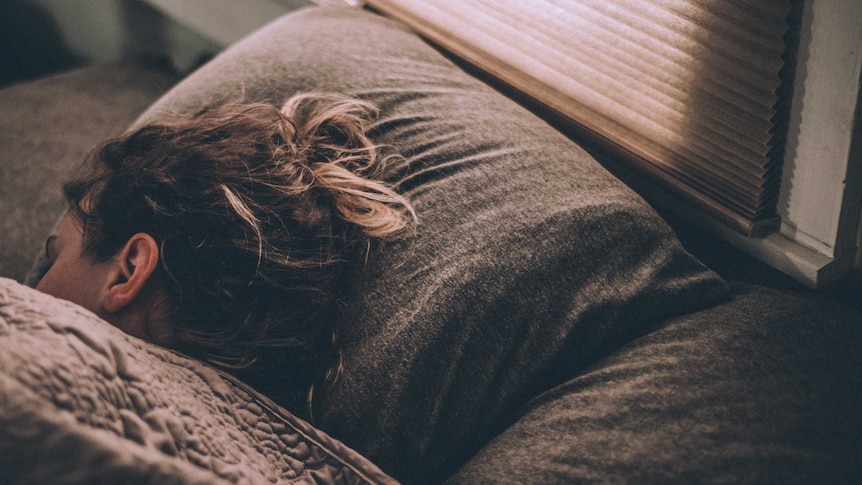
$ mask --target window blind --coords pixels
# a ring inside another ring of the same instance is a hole
[[[398,18],[441,47],[563,116],[619,152],[627,165],[635,167],[721,221],[747,235],[764,235],[779,226],[776,210],[790,96],[788,68],[785,59],[794,52],[792,21],[795,1],[791,0],[371,0],[367,4],[383,13]]]

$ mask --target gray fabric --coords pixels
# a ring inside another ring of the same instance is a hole
[[[5,279],[0,279],[0,438],[0,465],[3,483],[28,484],[155,484],[396,483],[360,455],[281,409],[238,382],[198,362],[131,337],[83,309]]]
[[[173,77],[158,69],[136,66],[106,65],[79,69],[38,80],[9,86],[0,91],[0,199],[0,275],[22,282],[63,208],[60,186],[70,172],[80,165],[87,153],[101,140],[124,130],[142,110],[175,82]]]
[[[465,73],[403,28],[367,12],[345,8],[319,8],[283,18],[237,44],[179,84],[138,120],[143,123],[229,101],[282,101],[296,91],[335,91],[368,100],[382,108],[371,138],[404,155],[405,160],[391,165],[388,174],[413,201],[421,221],[415,237],[385,246],[356,274],[354,293],[346,297],[344,322],[345,370],[338,384],[319,401],[316,424],[366,455],[397,478],[412,482],[433,481],[448,474],[506,425],[512,412],[533,396],[571,376],[663,318],[712,305],[726,294],[725,283],[682,250],[672,232],[651,208],[577,146],[525,110]]]
[[[735,286],[733,300],[715,308],[673,319],[656,331],[637,340],[575,378],[529,402],[517,422],[476,455],[449,483],[809,483],[862,483],[862,314],[830,301],[751,286]]]
[[[750,287],[737,287],[730,302],[700,311],[727,296],[724,283],[683,252],[662,220],[576,146],[527,113],[468,76],[395,24],[355,10],[321,9],[285,18],[225,53],[151,107],[140,122],[237,99],[280,101],[296,91],[338,91],[371,100],[383,108],[371,136],[407,157],[388,173],[415,202],[422,221],[415,238],[384,247],[356,274],[355,292],[345,298],[346,373],[319,403],[317,424],[407,482],[434,482],[460,469],[451,483],[687,482],[862,482],[860,315],[827,303]],[[0,469],[54,482],[65,470],[68,483],[118,480],[123,483],[217,483],[221,480],[248,482],[306,469],[303,438],[277,432],[285,426],[314,441],[309,447],[333,458],[347,456],[348,470],[377,470],[363,459],[236,382],[201,365],[131,338],[73,307],[0,280],[0,333],[0,430]],[[59,182],[93,144],[110,131],[116,132],[171,79],[151,70],[108,67],[87,69],[1,91],[2,215],[0,274],[19,278],[60,212]],[[148,360],[125,380],[109,370]],[[192,394],[198,411],[192,415],[178,408]],[[207,439],[192,441],[181,429],[205,430]],[[192,448],[181,456],[171,455],[171,440]],[[148,391],[159,395],[143,402],[135,397]],[[105,395],[114,402],[91,412]],[[86,367],[69,367],[68,360],[84,359]],[[47,376],[52,386],[29,385]],[[696,312],[662,323],[668,316]],[[77,475],[82,468],[100,476]]]

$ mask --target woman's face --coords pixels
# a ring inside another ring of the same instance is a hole
[[[106,316],[101,304],[102,291],[106,282],[110,266],[108,262],[94,263],[82,253],[82,230],[72,217],[66,216],[55,231],[48,239],[46,246],[47,257],[51,265],[35,289],[53,296],[73,302],[105,318]]]
[[[130,335],[151,340],[168,347],[172,333],[168,324],[147,324],[144,317],[145,308],[152,311],[164,304],[161,296],[141,303],[139,296],[158,262],[158,246],[152,238],[144,234],[136,234],[118,254],[103,262],[95,263],[83,253],[83,236],[81,227],[73,218],[66,216],[48,240],[46,250],[50,267],[36,287],[39,291],[80,305]]]

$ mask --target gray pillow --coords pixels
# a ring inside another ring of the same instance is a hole
[[[0,276],[24,281],[37,251],[44,251],[43,244],[63,209],[61,185],[70,172],[77,168],[93,146],[108,136],[117,134],[176,81],[175,77],[156,67],[123,65],[100,65],[81,68],[0,89],[0,186]]]
[[[318,401],[315,424],[379,464],[385,471],[404,481],[433,481],[447,475],[507,425],[514,410],[539,393],[565,380],[667,317],[712,305],[727,295],[725,282],[684,251],[666,223],[642,200],[578,146],[532,114],[464,72],[404,27],[366,11],[338,7],[309,9],[278,20],[235,45],[176,86],[138,120],[139,124],[233,100],[281,102],[296,91],[335,91],[376,103],[382,111],[371,132],[372,139],[404,155],[404,161],[390,165],[387,177],[414,201],[420,220],[416,236],[386,246],[357,273],[351,294],[345,296],[344,334],[345,368],[341,380]]]
[[[569,381],[537,397],[520,410],[520,418],[481,451],[449,482],[470,483],[771,483],[775,484],[862,483],[862,352],[862,315],[829,299],[735,283],[730,302],[669,320],[655,331],[632,342]]]

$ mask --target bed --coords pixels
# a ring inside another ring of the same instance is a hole
[[[9,483],[481,483],[679,482],[860,483],[862,474],[862,313],[821,296],[725,279],[687,251],[667,221],[576,142],[462,69],[400,24],[365,10],[343,7],[313,7],[279,18],[231,47],[181,81],[152,66],[95,66],[11,86],[0,91],[3,225],[0,300],[0,464]],[[80,308],[30,289],[44,269],[31,261],[62,212],[58,185],[100,138],[129,127],[231,101],[280,102],[297,91],[339,92],[374,102],[381,110],[371,129],[372,140],[403,158],[387,168],[386,177],[413,201],[420,221],[415,235],[373,253],[345,296],[344,374],[317,402],[311,421],[302,420],[247,384],[190,358],[128,336]]]

